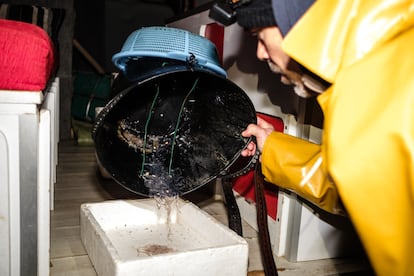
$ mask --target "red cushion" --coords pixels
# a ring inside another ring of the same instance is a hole
[[[23,22],[11,20],[0,19],[0,89],[37,91],[42,90],[46,87],[48,80],[55,68],[55,59],[56,55],[54,46],[50,38],[44,30],[35,25]]]

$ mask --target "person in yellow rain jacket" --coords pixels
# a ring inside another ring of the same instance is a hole
[[[256,137],[257,145],[251,144],[242,152],[243,156],[252,155],[258,149],[261,153],[262,171],[267,181],[293,191],[321,208],[335,214],[340,214],[344,211],[354,225],[377,275],[414,275],[414,210],[414,1],[390,0],[319,0],[314,2],[295,0],[272,0],[272,5],[275,24],[253,16],[252,7],[267,15],[269,8],[261,9],[260,4],[265,0],[252,0],[252,4],[239,7],[236,12],[239,25],[255,32],[258,38],[257,57],[267,61],[271,70],[281,74],[283,83],[294,85],[297,93],[303,96],[316,95],[324,114],[323,138],[320,146],[286,134],[275,132],[269,124],[259,119],[257,125],[249,125],[242,135]],[[296,11],[296,18],[292,15],[291,10]]]

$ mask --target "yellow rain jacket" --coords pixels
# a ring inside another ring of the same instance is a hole
[[[325,115],[322,147],[281,133],[272,133],[266,141],[262,154],[262,170],[268,181],[294,191],[331,213],[339,213],[342,202],[360,237],[377,275],[414,275],[414,62],[414,1],[390,0],[318,0],[297,23],[284,39],[283,48],[289,55],[309,69],[332,84],[326,92],[317,97]]]

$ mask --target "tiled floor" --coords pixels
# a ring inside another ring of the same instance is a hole
[[[124,198],[136,198],[136,196],[125,190],[111,180],[102,178],[97,168],[93,146],[76,146],[71,142],[62,142],[59,147],[59,160],[57,176],[57,182],[55,186],[55,198],[54,209],[51,213],[51,234],[50,269],[51,275],[80,276],[97,276],[80,239],[80,226],[79,222],[80,204],[88,202],[100,202],[106,200]],[[276,261],[280,275],[371,275],[364,260],[352,260],[344,259],[315,261],[311,262],[291,263],[282,258],[277,258]],[[227,215],[225,206],[220,196],[208,197],[197,195],[191,200],[201,208],[227,226]],[[249,271],[263,270],[259,251],[257,232],[243,220],[243,235],[249,245]],[[207,195],[212,189],[206,189]]]

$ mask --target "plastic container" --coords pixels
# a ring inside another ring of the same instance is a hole
[[[158,26],[152,26],[139,29],[131,33],[126,40],[120,52],[113,56],[112,61],[122,72],[126,73],[128,61],[147,57],[156,58],[176,60],[192,64],[197,64],[197,66],[213,71],[223,76],[227,75],[225,70],[220,65],[215,45],[209,40],[201,36],[192,33],[186,30],[168,27]]]

